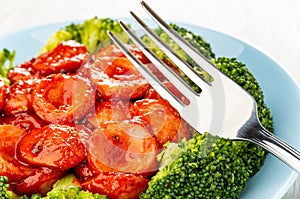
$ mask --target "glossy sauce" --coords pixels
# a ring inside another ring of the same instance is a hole
[[[139,194],[145,190],[151,177],[158,170],[157,154],[163,149],[163,145],[167,142],[176,142],[184,137],[188,138],[192,132],[188,125],[182,120],[178,112],[165,100],[154,91],[149,84],[115,45],[111,45],[99,50],[97,54],[90,56],[84,46],[73,41],[61,42],[54,50],[38,56],[17,66],[7,74],[13,85],[7,86],[0,79],[0,108],[1,112],[0,125],[0,174],[8,177],[13,191],[20,195],[38,193],[45,195],[52,187],[53,183],[69,172],[74,172],[84,190],[107,195],[110,198],[138,198]],[[148,59],[135,47],[129,46],[132,52],[144,63],[152,67]],[[163,75],[156,73],[163,79]]]

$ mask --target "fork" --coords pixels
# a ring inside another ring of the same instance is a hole
[[[109,31],[107,32],[112,41],[117,45],[151,85],[159,94],[169,101],[171,105],[179,111],[183,119],[199,132],[208,132],[217,136],[234,140],[240,140],[249,141],[258,145],[270,152],[288,165],[300,174],[300,152],[280,139],[265,129],[260,123],[257,114],[257,105],[253,97],[241,87],[221,72],[206,58],[182,38],[160,17],[142,0],[141,5],[162,30],[166,32],[195,62],[213,78],[213,81],[207,81],[203,78],[188,64],[179,57],[173,50],[156,35],[157,34],[135,14],[130,12],[134,19],[154,42],[177,66],[182,71],[197,85],[201,88],[201,92],[197,93],[185,82],[181,76],[176,73],[162,62],[124,22],[118,21],[129,37],[144,54],[188,100],[188,102],[184,101],[179,98],[172,92],[144,65],[135,57],[121,40],[116,35]]]

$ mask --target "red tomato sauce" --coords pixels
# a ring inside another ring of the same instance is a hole
[[[191,129],[181,118],[178,112],[164,99],[158,95],[155,91],[126,57],[114,44],[99,50],[96,54],[91,55],[84,46],[74,41],[66,41],[61,43],[52,51],[38,56],[17,66],[8,72],[8,77],[12,84],[8,86],[0,79],[0,174],[8,177],[11,190],[20,195],[38,193],[44,195],[52,189],[52,185],[66,174],[70,172],[74,172],[82,188],[91,192],[103,194],[113,199],[118,198],[136,198],[147,189],[151,176],[157,172],[158,166],[156,155],[163,149],[163,145],[167,142],[177,142],[185,137],[189,138],[191,134]],[[145,64],[154,69],[148,59],[135,47],[129,46],[132,52]],[[161,74],[157,73],[160,78],[164,78]]]

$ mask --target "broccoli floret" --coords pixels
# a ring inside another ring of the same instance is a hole
[[[246,65],[239,61],[235,58],[231,58],[221,57],[212,61],[220,71],[221,71],[230,78],[241,86],[246,90],[253,96],[257,103],[258,111],[258,116],[262,125],[271,132],[275,131],[274,130],[273,125],[273,121],[272,116],[270,110],[266,105],[264,101],[264,97],[263,92],[259,84],[251,72],[247,69]],[[235,148],[235,152],[239,154],[247,164],[248,169],[251,175],[253,175],[259,170],[265,159],[266,155],[266,151],[257,145],[249,142],[242,142],[233,142],[233,147]]]
[[[9,186],[8,182],[8,178],[5,176],[0,176],[0,198],[3,199],[11,199],[12,197],[12,192],[8,190]]]
[[[175,24],[171,23],[170,26],[173,29],[183,38],[188,42],[206,57],[206,58],[211,59],[215,58],[215,54],[213,52],[209,43],[205,41],[205,39],[201,36],[191,32],[184,28],[180,27]],[[161,28],[157,28],[154,30],[157,35],[164,41],[182,58],[186,61],[188,62],[192,61],[184,51],[179,47],[177,43],[172,40]],[[142,39],[158,56],[159,58],[164,59],[168,59],[167,55],[166,55],[161,51],[157,47],[151,39],[147,36],[143,36]],[[190,63],[194,65],[194,62]]]
[[[46,197],[42,197],[41,199],[107,199],[107,197],[103,195],[98,194],[94,194],[90,192],[82,190],[79,183],[74,174],[68,174],[60,180],[56,182],[53,186],[53,189],[49,192],[48,192]]]
[[[34,194],[30,196],[26,196],[26,195],[19,198],[20,199],[107,199],[107,197],[103,195],[98,194],[94,194],[90,192],[82,190],[80,187],[70,187],[68,188],[55,188],[49,192],[48,191],[47,196],[43,197],[39,194]]]
[[[205,41],[205,39],[201,36],[193,33],[184,28],[179,27],[175,24],[170,24],[171,28],[178,32],[178,34],[188,42],[196,49],[203,54],[206,58],[211,59],[215,58],[215,54],[213,52],[209,43]],[[178,44],[171,39],[160,27],[154,30],[161,39],[167,43],[170,48],[174,50],[177,54],[197,71],[202,77],[208,81],[211,81],[212,79],[209,74],[202,70],[200,66],[199,66],[180,48]],[[161,59],[166,63],[170,63],[174,68],[174,64],[168,57],[168,56],[161,51],[148,36],[143,36],[142,39],[153,52]],[[197,93],[201,93],[201,89],[195,84],[179,69],[178,70],[181,74],[187,83],[190,84]]]
[[[23,196],[19,199],[107,199],[107,196],[106,196],[99,194],[94,194],[88,191],[85,191],[81,188],[79,183],[77,183],[77,180],[74,174],[68,174],[60,180],[55,183],[52,190],[48,192],[46,196],[44,197],[43,197],[39,194],[34,194],[30,197],[26,196]]]
[[[67,40],[74,40],[85,45],[89,52],[93,52],[96,48],[101,42],[108,42],[108,36],[106,32],[108,30],[112,31],[113,33],[118,34],[127,42],[128,38],[125,38],[125,34],[122,34],[123,31],[118,22],[118,21],[108,18],[100,18],[95,17],[88,20],[83,21],[82,23],[77,24],[73,23],[67,26],[50,36],[46,45],[41,49],[40,53],[48,52],[55,48],[59,42]]]
[[[249,142],[241,141],[233,141],[215,136],[213,136],[208,133],[201,134],[197,133],[188,141],[184,140],[178,144],[177,148],[171,145],[172,149],[167,149],[162,156],[161,161],[162,167],[159,171],[151,180],[148,188],[141,196],[141,198],[163,198],[167,199],[174,198],[238,198],[246,183],[260,168],[263,165],[267,152],[259,146]],[[263,126],[270,131],[273,132],[273,123],[271,114],[264,101],[263,93],[256,79],[243,63],[239,62],[236,58],[231,58],[221,57],[223,58],[212,59],[212,62],[226,75],[236,82],[253,95],[258,105],[258,116]],[[183,28],[177,28],[176,30],[184,33]]]
[[[0,78],[2,78],[3,79],[5,83],[9,85],[10,82],[7,77],[7,72],[11,69],[13,68],[13,62],[15,58],[15,51],[10,51],[4,48],[0,52]],[[9,62],[8,64],[6,63]]]
[[[141,198],[195,198],[237,198],[249,178],[249,174],[246,169],[244,161],[234,153],[234,149],[231,145],[231,141],[213,136],[208,133],[201,134],[196,133],[192,139],[179,143],[180,153],[174,154],[172,159],[169,164],[163,167],[151,180],[149,184],[149,188],[141,195]]]
[[[48,52],[52,50],[62,41],[70,40],[73,39],[72,33],[66,30],[62,29],[51,35],[46,44],[40,51],[40,55],[41,54]]]
[[[173,29],[180,34],[182,38],[183,38],[199,51],[199,52],[207,58],[210,59],[215,58],[215,55],[211,48],[210,44],[209,43],[205,41],[205,39],[201,36],[192,32],[173,23],[170,24],[170,25],[172,29]],[[189,61],[188,59],[187,61]]]
[[[58,187],[56,188],[52,188],[54,189],[47,193],[47,196],[43,197],[40,198],[43,199],[107,199],[107,197],[103,195],[98,194],[94,194],[90,192],[82,190],[80,187],[59,188]],[[38,199],[38,195],[37,198],[32,198],[31,196],[31,199]],[[34,195],[33,197],[35,197]]]
[[[254,76],[249,70],[244,63],[240,62],[235,58],[220,57],[217,59],[212,61],[216,67],[231,79],[237,83],[250,93],[253,96],[257,103],[258,109],[258,115],[261,122],[264,127],[270,131],[273,132],[273,123],[271,114],[264,101],[264,97],[263,92],[258,82],[255,78]]]

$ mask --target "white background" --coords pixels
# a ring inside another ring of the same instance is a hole
[[[162,17],[168,20],[188,23],[207,27],[225,33],[242,40],[254,46],[268,55],[276,61],[287,70],[290,75],[300,84],[300,1],[296,0],[250,0],[246,1],[234,0],[160,0],[148,0],[147,2],[159,13],[163,14]],[[132,10],[142,16],[146,16],[139,5],[139,0],[46,0],[0,0],[0,36],[23,29],[45,24],[78,19],[87,19],[95,16],[104,17],[129,17],[128,10]],[[300,198],[300,179],[298,179],[285,198]]]

